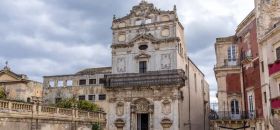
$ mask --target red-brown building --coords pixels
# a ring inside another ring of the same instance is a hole
[[[217,96],[219,103],[219,109],[217,118],[214,118],[213,121],[217,129],[229,128],[233,129],[242,128],[257,129],[261,130],[264,128],[262,96],[261,82],[260,77],[259,55],[257,38],[256,17],[255,10],[253,10],[239,25],[236,30],[236,34],[234,36],[221,38],[217,38],[215,46],[217,63],[214,69],[218,85],[218,91]]]

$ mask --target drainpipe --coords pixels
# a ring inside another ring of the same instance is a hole
[[[190,72],[189,74],[190,70],[189,68],[190,68],[189,58],[188,60],[188,73],[187,71],[188,75],[188,94],[189,102],[188,100],[189,106],[189,121],[188,122],[189,126],[189,130],[191,130],[191,104],[190,101],[191,103],[190,97],[191,99],[190,92]]]

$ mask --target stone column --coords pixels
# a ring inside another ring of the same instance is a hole
[[[172,121],[170,119],[166,118],[164,118],[161,122],[161,124],[163,128],[163,130],[170,130],[170,128],[172,125]]]
[[[117,130],[123,130],[124,125],[125,127],[125,121],[124,123],[123,119],[117,119],[114,124],[115,124],[115,125],[117,128]]]

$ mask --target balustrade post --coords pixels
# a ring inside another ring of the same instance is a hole
[[[8,101],[8,108],[11,112],[12,108],[12,102],[10,101]]]
[[[36,114],[40,114],[42,111],[42,106],[40,105],[38,105],[38,113]]]
[[[56,107],[56,114],[59,115],[59,108]]]

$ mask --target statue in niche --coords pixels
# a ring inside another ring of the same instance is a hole
[[[120,72],[126,72],[126,69],[125,58],[118,58],[117,61],[117,71]]]
[[[171,69],[171,55],[169,54],[162,54],[161,57],[161,69]]]
[[[162,103],[162,113],[166,115],[170,114],[171,112],[171,102],[168,100],[164,100]]]
[[[124,114],[124,103],[120,102],[118,103],[117,104],[116,111],[116,115],[121,116]]]

